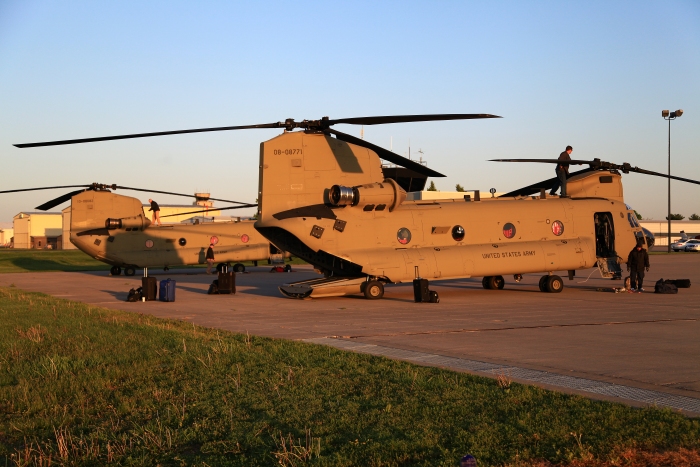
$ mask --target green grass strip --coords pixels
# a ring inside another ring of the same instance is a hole
[[[47,271],[76,271],[109,270],[110,266],[94,259],[81,251],[77,250],[34,250],[12,249],[0,249],[0,273],[32,272]]]
[[[700,447],[700,422],[669,410],[635,408],[513,384],[508,392],[500,389],[494,380],[298,342],[256,337],[196,327],[189,323],[157,319],[149,316],[104,309],[11,288],[0,288],[0,464],[11,465],[232,465],[249,466],[292,465],[333,466],[456,466],[460,457],[469,452],[477,457],[480,466],[506,464],[541,459],[557,462],[596,458],[605,459],[626,448],[659,451]]]
[[[35,250],[13,249],[0,249],[0,273],[45,272],[66,271],[64,272],[109,270],[110,266],[94,259],[79,250]],[[307,263],[297,258],[285,260],[286,264],[298,265]],[[171,266],[175,268],[205,268],[206,264],[201,265],[179,266]],[[245,261],[241,263],[248,267],[253,267],[253,261]],[[262,260],[257,263],[264,267],[268,265],[266,260]]]

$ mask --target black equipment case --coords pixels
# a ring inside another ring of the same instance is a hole
[[[146,301],[152,301],[157,299],[158,287],[158,282],[156,277],[147,276],[142,278],[142,295]]]
[[[426,279],[417,278],[413,280],[414,301],[417,303],[424,302],[430,302],[430,298],[429,281]]]
[[[218,294],[236,294],[235,285],[235,275],[233,271],[229,271],[225,272],[218,272]]]

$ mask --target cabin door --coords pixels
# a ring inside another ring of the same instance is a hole
[[[615,248],[615,238],[614,225],[612,213],[608,212],[598,212],[594,214],[595,239],[597,263],[602,276],[606,278],[614,278],[621,277],[621,270]]]

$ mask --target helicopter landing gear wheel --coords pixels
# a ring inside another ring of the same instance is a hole
[[[551,293],[559,293],[564,289],[563,281],[560,276],[555,275],[551,275],[553,276],[549,276],[547,283],[547,291]]]
[[[372,300],[381,299],[384,293],[384,287],[382,283],[376,280],[372,280],[364,283],[362,289],[365,298]]]
[[[542,276],[539,281],[539,290],[542,292],[548,292],[546,284],[549,279],[549,276]]]
[[[216,267],[216,271],[219,272],[223,272],[225,270],[226,264],[227,263],[218,263]]]
[[[241,273],[245,272],[245,267],[244,265],[240,263],[236,263],[233,267],[233,271],[237,273]]]
[[[134,276],[136,271],[136,268],[132,266],[127,266],[124,268],[124,272],[125,276]]]
[[[505,282],[504,278],[501,276],[487,276],[482,279],[482,285],[484,289],[493,290],[501,290],[504,288]]]
[[[114,276],[117,276],[121,274],[121,267],[117,266],[112,266],[112,268],[110,270],[110,274]]]

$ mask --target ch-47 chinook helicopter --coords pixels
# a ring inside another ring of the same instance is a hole
[[[139,199],[121,195],[111,192],[117,189],[190,197],[185,194],[93,183],[89,185],[76,185],[0,191],[4,193],[73,188],[81,188],[60,196],[41,205],[35,209],[45,211],[71,200],[70,241],[89,256],[111,265],[111,275],[119,275],[124,270],[124,275],[133,276],[137,268],[161,267],[166,270],[171,267],[205,263],[205,253],[210,243],[214,243],[214,252],[220,267],[227,263],[234,263],[233,270],[241,273],[246,269],[240,261],[263,260],[282,253],[254,229],[254,221],[203,223],[198,225],[176,224],[164,224],[160,226],[152,226]],[[236,205],[227,207],[216,207],[216,211],[253,207],[257,205],[208,197],[212,201],[221,201]],[[212,210],[197,210],[175,215],[204,213]]]
[[[368,299],[380,299],[384,293],[384,284],[410,281],[417,276],[431,280],[482,277],[484,289],[503,289],[506,274],[519,281],[523,274],[542,274],[538,287],[544,292],[562,292],[563,280],[552,272],[566,270],[572,280],[576,270],[598,266],[605,278],[620,278],[624,256],[643,235],[632,210],[624,203],[621,173],[635,172],[699,184],[700,182],[602,161],[573,160],[570,164],[584,164],[590,167],[570,175],[567,186],[568,197],[547,196],[544,189],[553,186],[553,178],[495,198],[482,198],[478,192],[459,200],[407,201],[406,191],[423,188],[427,176],[438,177],[444,175],[373,144],[331,128],[335,124],[371,125],[406,122],[498,118],[488,114],[443,114],[308,120],[252,125],[138,134],[16,145],[20,148],[189,133],[260,128],[284,128],[283,133],[260,144],[258,219],[254,227],[273,244],[310,263],[324,274],[324,278],[283,285],[279,288],[284,295],[297,298],[333,296],[361,293]],[[404,168],[399,170],[383,167],[380,158]],[[523,160],[527,162],[558,163],[554,160]]]

